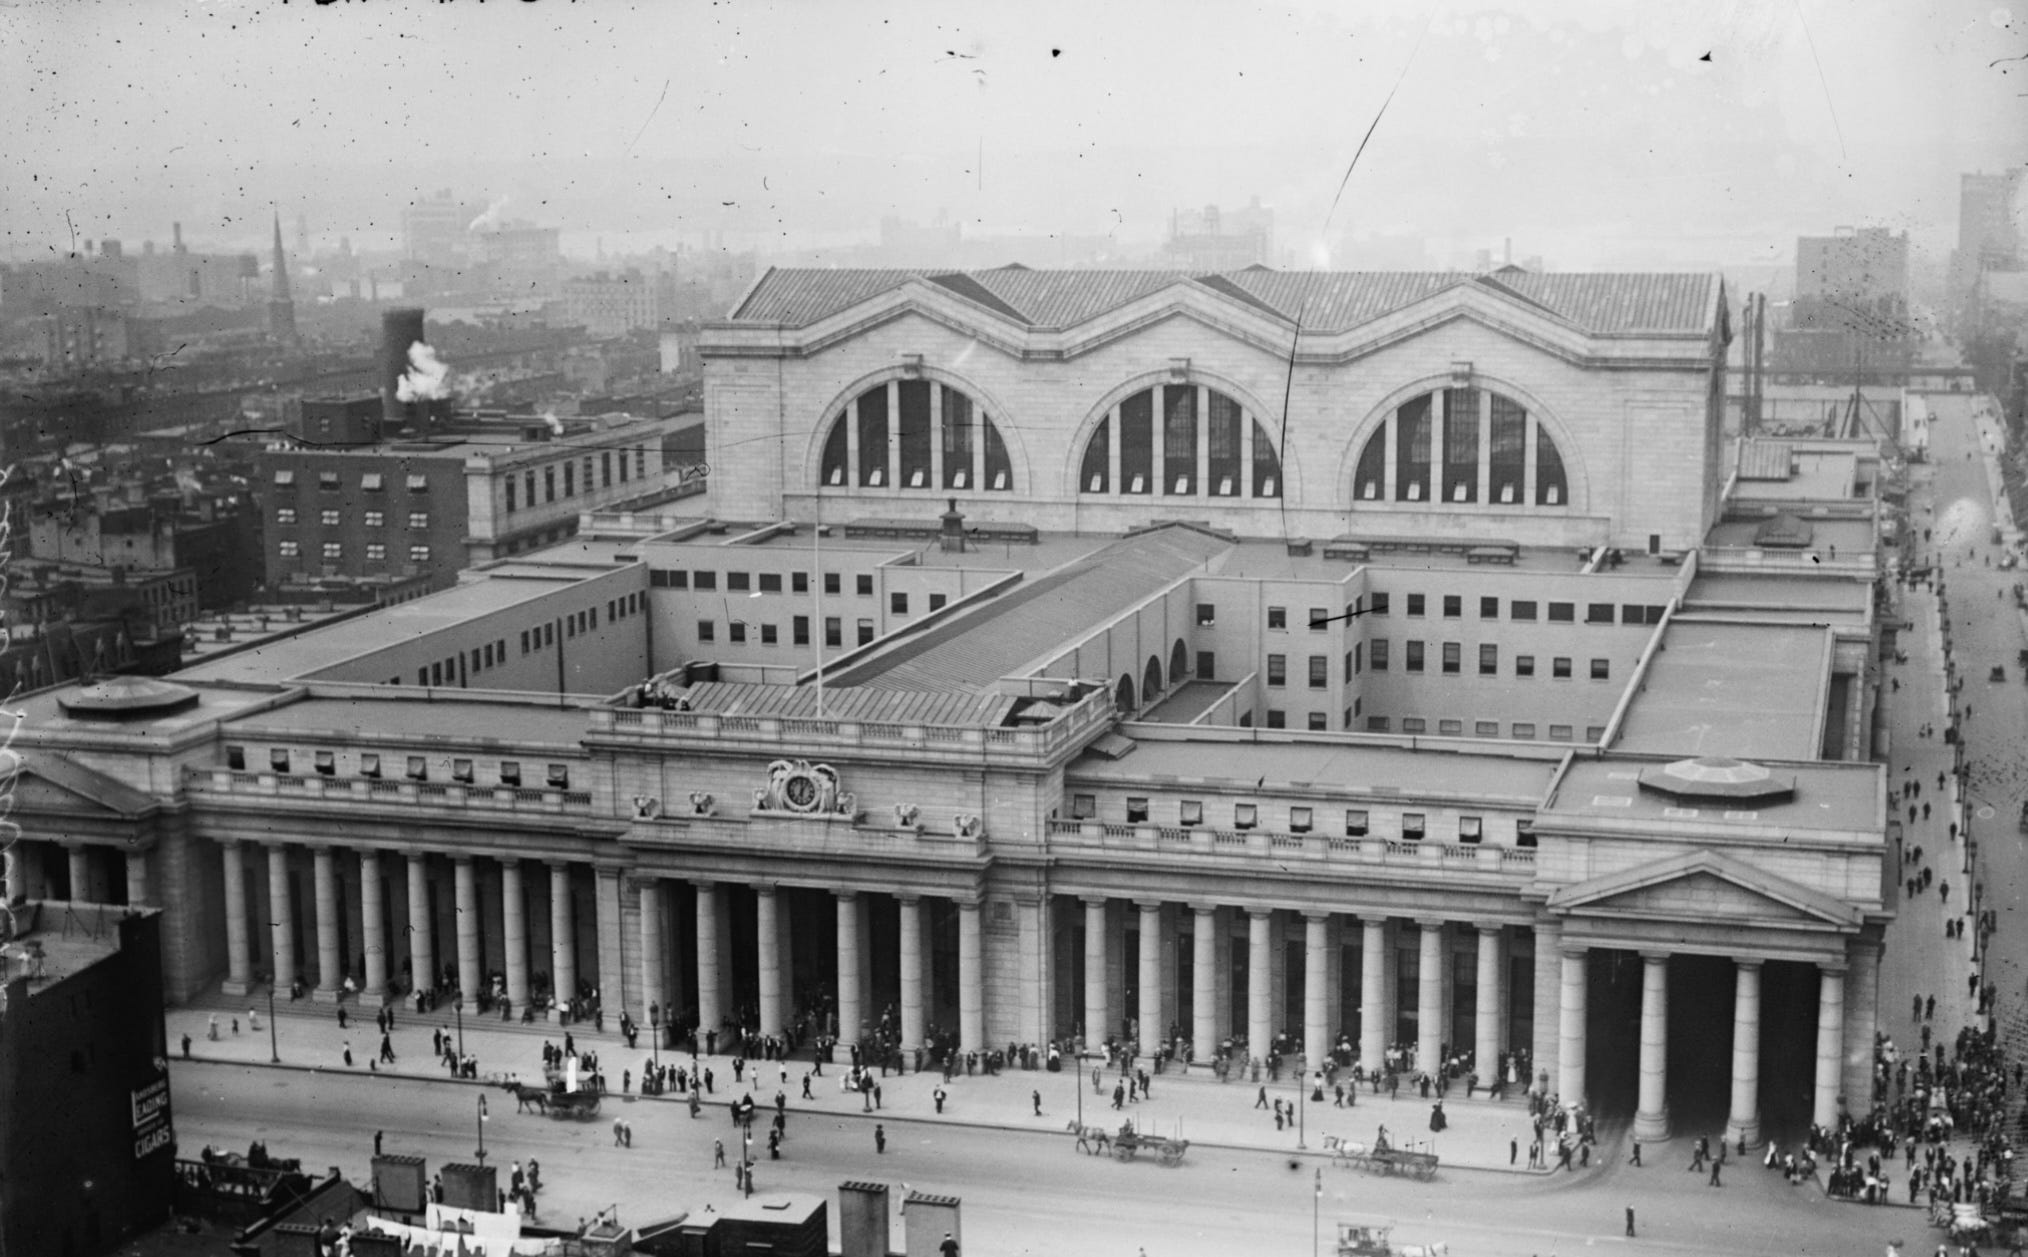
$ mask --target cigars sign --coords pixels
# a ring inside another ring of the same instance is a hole
[[[134,1158],[139,1160],[173,1144],[173,1132],[170,1121],[169,1084],[166,1076],[130,1092],[134,1138]]]

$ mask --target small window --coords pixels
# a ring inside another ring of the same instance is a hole
[[[432,551],[430,546],[426,544],[417,544],[409,546],[409,561],[419,563],[424,563],[430,560]]]
[[[1640,604],[1623,604],[1620,610],[1622,625],[1637,625],[1644,624],[1646,620],[1645,607]]]
[[[1286,684],[1287,662],[1285,655],[1277,654],[1270,654],[1267,658],[1267,685],[1271,687],[1281,687]]]
[[[530,636],[528,630],[521,630],[519,634],[520,652],[523,656],[530,652]]]
[[[1569,725],[1551,724],[1548,729],[1548,736],[1550,741],[1568,742],[1573,739],[1573,728]]]
[[[1391,722],[1389,717],[1381,716],[1370,716],[1366,718],[1367,732],[1372,733],[1388,733],[1391,728]]]
[[[1499,734],[1499,722],[1488,720],[1480,720],[1475,722],[1475,737],[1497,738]]]
[[[1368,811],[1361,809],[1348,809],[1345,813],[1345,835],[1349,837],[1363,837],[1369,833],[1369,822]]]
[[[1389,671],[1389,639],[1375,639],[1369,643],[1369,664],[1372,671],[1377,672]]]
[[[1516,831],[1516,846],[1527,850],[1537,848],[1537,838],[1535,832],[1534,821],[1530,819],[1517,820]]]
[[[1072,800],[1072,819],[1091,819],[1096,817],[1096,804],[1095,795],[1087,793],[1075,793]]]
[[[1195,676],[1199,679],[1207,681],[1213,680],[1216,676],[1215,657],[1215,651],[1198,651],[1196,655],[1196,669]]]
[[[517,788],[522,785],[522,771],[520,763],[516,761],[502,761],[499,765],[498,773],[499,781],[502,786]]]
[[[761,645],[778,645],[778,630],[776,625],[772,623],[760,625]]]
[[[1234,828],[1240,830],[1249,830],[1258,826],[1258,810],[1257,805],[1249,803],[1235,804],[1234,815]]]
[[[1143,823],[1147,821],[1149,816],[1149,803],[1147,797],[1135,797],[1131,796],[1126,799],[1126,820],[1130,823]]]
[[[365,556],[368,561],[379,562],[384,562],[386,558],[386,544],[379,542],[368,542],[365,546]]]
[[[1308,686],[1313,689],[1323,689],[1328,687],[1328,669],[1329,657],[1324,655],[1314,655],[1309,657],[1308,666]]]
[[[1446,675],[1458,675],[1461,670],[1461,644],[1457,642],[1443,642],[1442,647],[1442,672]]]
[[[1462,597],[1457,595],[1444,595],[1443,600],[1443,617],[1449,619],[1461,618],[1462,613]]]
[[[1326,608],[1313,607],[1308,610],[1308,628],[1314,632],[1327,630],[1331,621],[1330,611]]]
[[[546,770],[546,782],[549,787],[557,789],[568,789],[570,782],[568,765],[560,763],[549,763]]]
[[[1405,717],[1402,722],[1402,731],[1406,734],[1421,734],[1425,732],[1427,727],[1425,718],[1417,717]]]
[[[798,646],[806,646],[810,644],[810,617],[802,615],[792,617],[792,644]]]
[[[715,592],[718,588],[716,572],[711,570],[696,570],[693,575],[693,586],[698,591]]]
[[[1476,844],[1482,842],[1483,832],[1483,819],[1478,816],[1462,816],[1459,820],[1459,842],[1467,844]]]
[[[1610,675],[1610,663],[1608,658],[1592,658],[1590,662],[1590,675],[1593,680],[1608,680]]]
[[[1412,640],[1406,643],[1406,670],[1411,673],[1420,673],[1424,671],[1425,657],[1425,643],[1419,640]]]
[[[1289,817],[1289,831],[1298,834],[1311,832],[1313,828],[1313,808],[1305,806],[1299,806],[1290,808]]]
[[[1286,712],[1281,709],[1270,708],[1267,712],[1266,727],[1270,729],[1286,729]]]
[[[863,646],[871,644],[875,638],[875,629],[874,622],[870,619],[859,619],[856,626],[857,644]]]
[[[1538,617],[1538,604],[1532,600],[1513,600],[1510,604],[1510,618],[1517,621],[1535,621]]]
[[[379,754],[370,752],[359,755],[359,773],[360,777],[378,779],[381,775],[381,760]]]
[[[1286,607],[1270,606],[1267,611],[1267,627],[1271,630],[1279,630],[1286,629]]]
[[[245,771],[245,747],[228,745],[226,749],[227,766],[229,770],[240,771]]]
[[[1182,826],[1196,826],[1203,823],[1203,805],[1201,801],[1191,800],[1183,800],[1179,806],[1179,821]]]
[[[1552,657],[1552,677],[1556,679],[1569,679],[1572,675],[1572,660],[1568,657]]]
[[[1212,626],[1215,622],[1215,605],[1208,603],[1197,603],[1196,608],[1196,625],[1201,626]]]
[[[1586,742],[1595,743],[1600,742],[1605,736],[1605,726],[1587,726],[1585,736]]]
[[[837,648],[843,646],[842,621],[841,617],[826,617],[824,624],[824,635],[826,647]]]
[[[429,514],[425,511],[410,511],[407,517],[407,527],[412,530],[427,530],[429,526]]]
[[[1462,732],[1462,721],[1457,719],[1440,719],[1438,733],[1444,736],[1460,736]]]
[[[855,578],[855,585],[857,596],[872,596],[874,592],[874,582],[872,574],[858,574]]]
[[[710,643],[715,642],[715,621],[707,619],[697,621],[697,637],[700,643]]]
[[[751,592],[751,577],[749,573],[742,571],[728,571],[726,575],[726,588],[728,592]]]
[[[426,759],[422,756],[407,756],[406,761],[406,778],[419,782],[427,780],[428,775]]]
[[[429,479],[427,475],[421,474],[408,474],[405,480],[406,489],[412,493],[425,492],[429,491]]]
[[[281,525],[293,525],[297,523],[297,513],[294,507],[281,507],[276,510],[276,524]]]
[[[340,475],[334,471],[319,472],[318,483],[319,489],[325,491],[338,491],[341,487]]]
[[[316,774],[324,776],[335,776],[335,756],[333,752],[324,750],[314,752],[314,766]]]
[[[325,541],[321,547],[322,558],[328,561],[335,561],[341,559],[343,547],[340,541]]]
[[[1479,600],[1479,618],[1484,619],[1499,619],[1499,598],[1491,596],[1482,596]]]
[[[367,491],[382,491],[384,487],[384,474],[368,472],[361,475],[361,489]]]
[[[295,482],[295,472],[291,469],[277,469],[274,473],[273,484],[280,486],[292,486]]]
[[[1493,644],[1481,644],[1479,648],[1479,674],[1484,675],[1497,675],[1498,669],[1498,646]]]
[[[1425,616],[1425,595],[1418,593],[1407,594],[1407,603],[1406,614],[1412,618],[1419,618]]]
[[[1535,658],[1531,655],[1516,655],[1515,660],[1515,676],[1520,677],[1531,677],[1535,675]]]
[[[1312,711],[1307,714],[1307,730],[1315,732],[1328,731],[1328,718],[1326,712]]]
[[[793,593],[804,594],[809,592],[809,577],[807,572],[798,571],[791,574],[791,589]]]
[[[1552,601],[1548,605],[1547,621],[1554,623],[1574,623],[1574,604],[1569,602],[1556,602]]]
[[[782,592],[782,579],[780,573],[760,573],[757,578],[759,591],[763,593],[774,593],[778,594]]]
[[[1403,813],[1402,822],[1402,835],[1404,841],[1421,841],[1426,835],[1426,816],[1422,812]]]
[[[896,592],[890,593],[890,609],[892,615],[907,615],[909,610],[909,600],[907,592]]]
[[[731,643],[742,644],[746,641],[747,633],[747,625],[744,621],[733,620],[728,623],[728,636]]]
[[[1587,607],[1586,624],[1610,624],[1614,623],[1615,604],[1607,603],[1589,603]]]
[[[826,594],[835,595],[841,593],[841,574],[833,572],[823,573],[823,589]]]
[[[1386,592],[1372,592],[1369,597],[1370,608],[1368,614],[1375,616],[1388,616],[1390,608],[1390,594]]]
[[[943,608],[948,603],[947,595],[939,593],[931,593],[929,597],[929,611],[933,613]]]
[[[474,780],[474,765],[472,759],[453,759],[452,778],[455,783],[471,784]]]
[[[1514,722],[1511,727],[1511,737],[1516,740],[1533,740],[1537,735],[1536,725],[1532,722]]]

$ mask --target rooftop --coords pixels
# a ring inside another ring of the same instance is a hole
[[[1668,761],[1614,754],[1602,759],[1573,758],[1556,785],[1554,795],[1543,808],[1544,816],[1566,815],[1616,819],[1638,818],[1651,821],[1696,820],[1702,825],[1723,824],[1801,830],[1869,832],[1876,842],[1885,829],[1883,767],[1868,763],[1762,761],[1762,766],[1795,781],[1794,797],[1785,801],[1718,800],[1695,803],[1640,788],[1640,775]]]
[[[1753,759],[1811,759],[1818,755],[1823,735],[1823,704],[1832,647],[1831,635],[1825,628],[1676,618],[1664,633],[1660,650],[1654,654],[1615,744],[1615,750],[1676,756],[1719,755]]]
[[[1706,609],[1729,608],[1777,609],[1818,613],[1818,619],[1864,619],[1871,602],[1870,586],[1857,581],[1799,580],[1789,576],[1761,576],[1737,574],[1716,575],[1700,572],[1685,595],[1685,608]]]
[[[29,977],[31,995],[52,989],[57,983],[120,951],[118,921],[123,915],[157,911],[94,903],[70,903],[62,901],[30,901],[16,919],[24,924],[23,931],[0,946],[0,957],[4,957],[4,978]]]
[[[317,694],[267,710],[232,718],[228,732],[241,736],[269,735],[311,741],[320,735],[344,741],[369,741],[390,736],[425,737],[461,746],[550,744],[575,747],[588,728],[590,717],[585,707],[561,707],[553,697],[504,702],[435,698],[432,691],[396,689],[388,697]]]
[[[1350,795],[1475,798],[1523,807],[1535,806],[1547,793],[1557,768],[1557,761],[1476,749],[1463,744],[1409,747],[1360,742],[1350,735],[1253,735],[1246,731],[1192,733],[1158,739],[1148,736],[1146,727],[1128,724],[1120,728],[1133,742],[1132,751],[1115,760],[1088,751],[1066,771],[1075,780],[1148,786],[1199,785],[1270,792],[1292,788],[1317,788]]]
[[[1003,725],[1017,700],[1002,694],[936,693],[826,685],[820,693],[816,686],[786,686],[757,683],[708,682],[687,688],[682,694],[691,713],[730,716],[816,718],[821,710],[824,719],[941,726],[996,727]]]

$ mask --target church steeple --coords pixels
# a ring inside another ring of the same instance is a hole
[[[274,215],[273,238],[272,285],[267,307],[268,332],[273,340],[293,344],[297,339],[293,305],[288,282],[288,275],[278,211]]]

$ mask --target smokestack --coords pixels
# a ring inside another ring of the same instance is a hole
[[[409,349],[412,344],[424,341],[424,310],[419,308],[395,308],[383,312],[383,341],[381,359],[381,390],[385,431],[392,431],[408,424],[409,404],[397,397],[400,383],[410,366]],[[421,411],[427,413],[426,404]]]
[[[173,222],[172,227],[172,251],[180,255],[185,251],[180,222]]]

